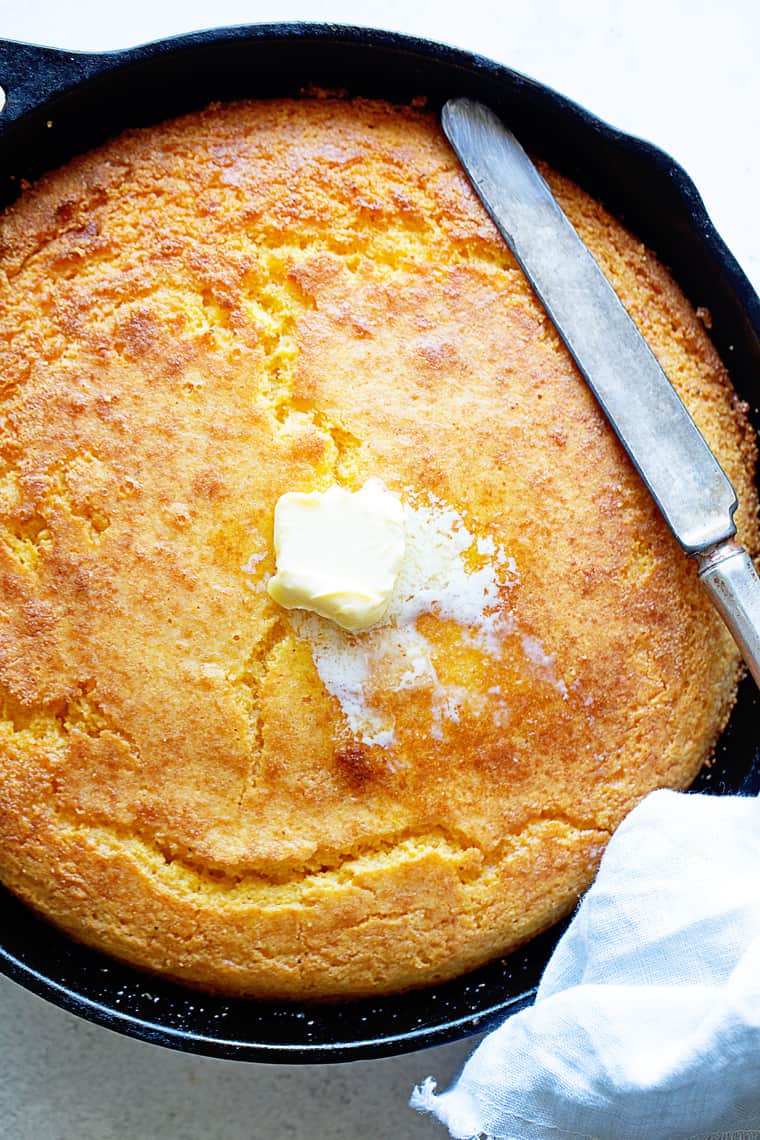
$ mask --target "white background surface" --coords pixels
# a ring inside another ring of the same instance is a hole
[[[760,69],[757,62],[760,8],[754,0],[638,0],[637,4],[611,0],[472,0],[445,8],[440,0],[293,0],[216,0],[212,6],[199,0],[134,0],[117,4],[103,0],[0,0],[0,37],[81,50],[106,50],[213,25],[304,19],[383,27],[441,40],[488,55],[559,90],[621,128],[655,142],[679,160],[696,181],[718,230],[760,290],[760,227],[756,218],[760,170]],[[121,1038],[62,1012],[0,979],[0,1140],[321,1140],[442,1137],[442,1129],[405,1108],[410,1086],[432,1072],[446,1083],[472,1048],[467,1042],[401,1058],[326,1068],[270,1068],[187,1057]]]

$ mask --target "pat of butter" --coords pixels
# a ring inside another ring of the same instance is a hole
[[[368,629],[382,619],[388,607],[405,551],[404,511],[400,500],[378,480],[369,480],[359,492],[350,492],[336,485],[323,492],[290,492],[281,496],[275,507],[274,539],[276,558],[276,572],[267,585],[270,596],[284,608],[303,608],[329,619],[348,631],[359,632]]]

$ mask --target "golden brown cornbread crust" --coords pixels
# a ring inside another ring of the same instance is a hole
[[[207,988],[266,996],[321,997],[393,990],[455,975],[525,940],[568,910],[588,883],[610,832],[635,802],[654,786],[686,787],[712,749],[734,696],[739,656],[539,306],[472,193],[429,113],[372,102],[308,99],[224,106],[122,137],[41,181],[7,213],[0,228],[2,439],[0,478],[0,880],[75,937],[143,967]],[[509,707],[509,723],[495,723],[488,700],[431,736],[431,697],[426,688],[373,695],[396,719],[393,747],[366,746],[351,737],[337,701],[322,687],[307,645],[259,584],[271,569],[272,508],[284,490],[361,485],[371,475],[399,494],[434,494],[461,511],[474,534],[493,537],[515,559],[519,580],[501,599],[517,624],[498,660],[465,641],[454,622],[421,617],[440,679],[483,694],[498,686]],[[691,308],[657,260],[579,189],[549,173],[553,189],[625,301],[739,491],[739,532],[754,550],[757,541],[753,438],[718,358]],[[525,637],[537,639],[554,664],[540,669],[525,651]],[[242,569],[252,553],[267,550],[254,581]]]

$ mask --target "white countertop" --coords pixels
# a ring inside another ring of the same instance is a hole
[[[217,0],[213,7],[196,0],[134,0],[117,6],[98,0],[0,0],[0,37],[80,50],[107,50],[213,25],[302,19],[384,27],[451,43],[494,58],[559,90],[617,126],[656,143],[680,161],[698,185],[714,223],[758,290],[760,286],[760,229],[755,205],[760,184],[760,73],[757,63],[760,10],[753,0],[725,0],[718,6],[705,0],[640,0],[636,5],[604,0],[544,0],[516,5],[504,0],[468,0],[467,5],[444,7],[441,0],[323,0]],[[0,1136],[9,1140],[117,1140],[330,1140],[441,1137],[444,1130],[405,1108],[411,1086],[432,1072],[444,1085],[470,1052],[470,1041],[398,1058],[330,1067],[270,1067],[189,1057],[127,1039],[81,1021],[0,978]]]

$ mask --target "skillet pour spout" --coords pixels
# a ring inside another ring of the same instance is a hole
[[[730,368],[733,385],[752,408],[759,404],[757,378],[760,373],[760,301],[708,219],[694,185],[675,162],[653,146],[616,131],[559,94],[495,62],[433,42],[368,29],[311,24],[276,24],[217,29],[106,54],[86,54],[0,41],[0,84],[6,96],[0,114],[0,206],[12,202],[22,185],[119,132],[198,109],[213,101],[293,95],[313,87],[401,101],[423,96],[435,110],[453,96],[467,96],[487,104],[509,123],[526,147],[599,199],[668,265],[688,297],[711,310],[713,341]],[[391,1055],[481,1032],[529,1003],[564,923],[516,951],[456,980],[411,993],[368,1000],[317,1005],[252,1001],[199,993],[147,975],[79,945],[45,923],[7,892],[0,891],[0,971],[64,1008],[123,1033],[181,1050],[241,1060],[312,1063]],[[746,681],[712,767],[699,778],[694,789],[717,794],[760,792],[757,691]]]

